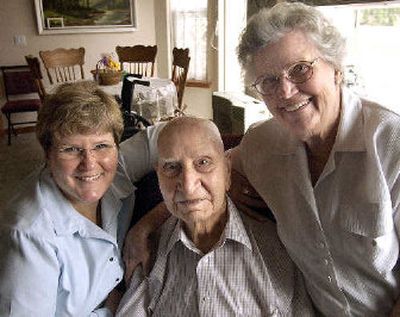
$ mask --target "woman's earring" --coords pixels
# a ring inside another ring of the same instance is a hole
[[[342,83],[343,77],[343,73],[341,71],[337,70],[335,70],[335,79],[334,81],[336,85],[338,85]]]

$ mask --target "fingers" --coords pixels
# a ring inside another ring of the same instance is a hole
[[[128,258],[124,256],[125,269],[124,278],[126,285],[129,285],[133,272],[137,269],[139,265],[142,265],[147,276],[148,272],[146,271],[146,267],[148,271],[150,267],[150,257],[149,253],[144,252],[143,254],[142,252],[140,257],[132,257]]]
[[[246,178],[235,170],[232,170],[232,176],[231,174],[232,183],[231,188],[229,192],[230,197],[238,208],[252,218],[258,221],[267,221],[266,215],[269,211],[268,207],[264,201]]]

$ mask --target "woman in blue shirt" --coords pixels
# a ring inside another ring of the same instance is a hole
[[[123,123],[118,105],[112,97],[106,94],[92,82],[61,85],[54,95],[49,96],[39,113],[37,127],[37,137],[45,153],[46,165],[29,177],[19,195],[12,199],[0,222],[0,316],[110,316],[114,310],[119,295],[115,288],[123,278],[123,264],[120,252],[131,218],[134,202],[134,189],[123,159],[119,152],[119,142],[123,129]],[[137,175],[143,175],[151,166],[145,131],[125,147],[137,147]],[[131,176],[135,160],[130,157]]]

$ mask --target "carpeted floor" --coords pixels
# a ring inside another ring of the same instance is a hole
[[[29,175],[32,171],[43,163],[43,154],[34,132],[19,134],[17,137],[13,136],[11,146],[7,146],[7,136],[0,138],[0,212],[3,210],[8,200],[14,192],[18,190],[19,185],[27,175]]]

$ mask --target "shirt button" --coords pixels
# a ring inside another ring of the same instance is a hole
[[[202,300],[204,301],[202,302],[205,302],[209,300],[209,297],[208,296],[204,296]]]
[[[333,282],[332,281],[332,277],[328,275],[328,277],[327,278],[329,283]]]
[[[112,257],[110,257],[109,260],[111,262],[113,262],[114,258]]]
[[[327,265],[329,264],[329,260],[328,259],[324,259],[324,264]]]
[[[321,242],[318,244],[319,248],[323,249],[325,246],[324,242]]]
[[[119,282],[120,280],[120,278],[116,278],[115,282]]]

